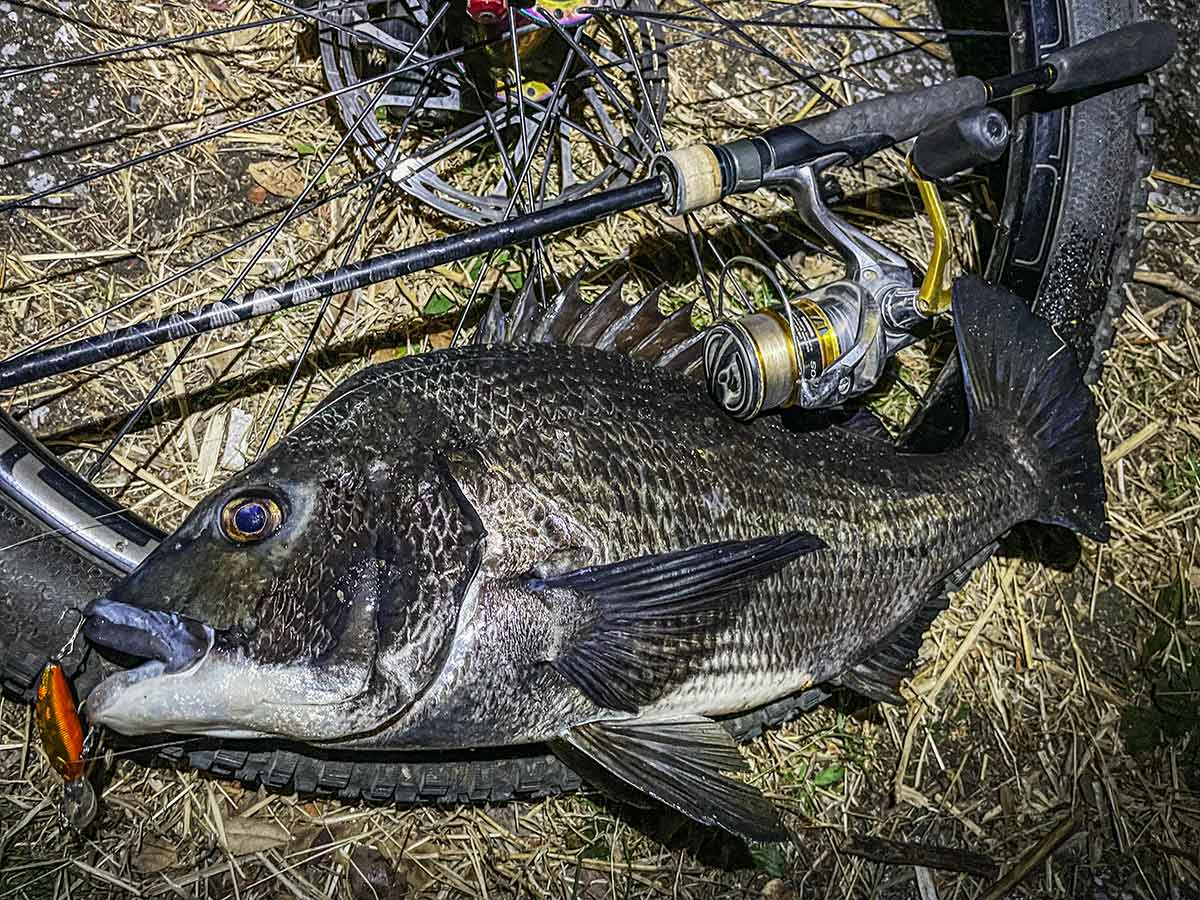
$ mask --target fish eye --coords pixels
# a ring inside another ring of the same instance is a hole
[[[283,522],[283,513],[278,503],[268,497],[239,497],[226,504],[221,513],[221,529],[230,540],[239,543],[250,543],[262,540],[272,535]]]

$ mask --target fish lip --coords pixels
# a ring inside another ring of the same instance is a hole
[[[172,612],[145,609],[117,600],[110,595],[91,602],[84,610],[83,635],[93,644],[162,664],[151,673],[144,664],[128,671],[143,673],[141,678],[164,674],[182,674],[198,666],[212,650],[216,635],[211,626],[198,620]]]

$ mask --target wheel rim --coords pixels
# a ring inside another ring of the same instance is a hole
[[[748,97],[758,97],[748,93],[745,97],[735,96],[711,97],[705,98],[693,105],[676,105],[673,109],[661,110],[653,118],[653,123],[641,123],[649,126],[652,137],[656,137],[659,127],[673,135],[683,135],[679,140],[693,140],[699,137],[711,135],[716,139],[723,139],[732,136],[742,130],[746,120],[758,120],[761,111],[752,105]],[[692,20],[641,18],[632,17],[641,25],[651,22],[670,38],[666,52],[675,54],[671,57],[671,65],[677,68],[688,66],[690,59],[688,53],[699,55],[709,50],[711,42],[697,39],[694,33],[699,26]],[[710,285],[716,280],[711,273],[705,274],[705,266],[702,258],[706,253],[711,267],[718,267],[723,261],[721,251],[710,241],[706,241],[709,229],[706,223],[694,220],[677,223],[675,227],[681,232],[686,232],[688,248],[692,257],[700,264],[695,267],[699,270],[700,280]],[[750,206],[736,213],[728,213],[727,224],[730,230],[742,235],[750,235],[759,239],[760,243],[748,243],[749,246],[760,246],[768,241],[763,240],[767,230],[763,223],[763,211]],[[735,23],[751,21],[745,18],[736,19],[731,15],[727,16],[718,11],[711,12],[710,26],[714,21],[713,30],[722,35],[736,35],[740,42],[749,32],[751,26]],[[552,257],[552,250],[535,251],[531,256],[533,269],[552,286],[558,274],[554,270],[554,261]],[[735,111],[717,121],[715,129],[709,130],[706,135],[697,135],[694,130],[699,128],[698,120],[703,118],[715,106],[728,106]],[[337,314],[337,309],[326,308],[325,312],[319,315],[309,331],[307,340],[300,346],[301,356],[320,346],[320,329],[326,314],[333,315]],[[362,4],[355,7],[326,3],[321,8],[321,16],[339,16],[343,18],[332,21],[343,21],[347,16],[357,22],[361,22],[364,17],[355,13],[355,8],[361,12]],[[376,200],[381,196],[391,196],[378,180],[370,180],[375,173],[368,169],[366,175],[356,174],[364,191],[371,191],[369,196]],[[351,237],[334,250],[339,251],[349,249],[344,255],[348,258],[358,242],[358,237],[362,232],[365,218],[355,223],[344,225],[344,229]],[[445,189],[430,190],[430,197],[444,201],[449,197],[451,201],[458,200],[466,201],[470,197],[487,196],[463,191],[456,196],[453,192],[453,187]],[[93,445],[89,451],[78,454],[78,458],[72,461],[83,470],[94,469],[94,464],[90,464],[95,458],[97,446]],[[350,119],[349,123],[343,121],[343,125],[353,124],[355,115],[361,115],[364,108],[360,100],[358,105],[348,104],[350,112],[343,108],[342,119]],[[129,493],[131,484],[142,476],[136,475],[117,485],[123,489],[123,497],[128,502],[132,495],[132,500],[135,504],[139,498]],[[472,289],[470,293],[470,300],[476,298],[480,292],[485,266],[480,266],[478,276],[472,279]],[[280,411],[277,407],[273,417],[263,416],[271,419],[272,425],[267,428],[264,435],[255,434],[254,444],[260,437],[264,439],[275,431],[274,423],[280,420]],[[340,104],[348,98],[360,93],[362,85],[355,85],[355,90],[336,94],[330,99]],[[894,38],[902,45],[901,49],[891,50],[902,55],[913,52],[919,52],[911,41]],[[785,69],[782,76],[776,75],[775,80],[781,82],[784,89],[790,87],[789,81],[802,82]],[[646,108],[655,109],[657,105],[654,101],[653,88],[647,90],[640,84],[636,87],[642,91],[644,98],[648,97]],[[777,109],[768,112],[786,118],[793,118],[797,110],[789,108],[783,110]],[[306,197],[307,203],[298,204],[298,208],[303,209],[306,205],[317,205],[325,197],[314,194],[310,197]],[[109,423],[106,437],[119,430],[117,423],[128,420],[122,416],[116,416],[114,422]],[[690,4],[683,4],[694,13],[697,9],[712,10],[712,8],[695,0],[690,0]],[[802,72],[798,64],[785,61],[792,71],[806,73],[809,68],[818,68],[805,62]],[[389,48],[392,52],[406,52],[412,49],[412,43],[401,42],[402,47],[393,46]],[[164,367],[175,357],[172,353],[154,365]],[[703,295],[706,291],[691,285],[688,290],[695,296]],[[291,376],[288,381],[289,387],[296,382],[297,370],[291,367]],[[326,258],[332,258],[335,263],[342,253],[326,251]],[[186,502],[182,500],[176,505],[175,517],[179,514],[178,510],[186,509]],[[330,27],[328,22],[322,22],[315,26],[328,31]],[[23,349],[23,345],[9,346],[9,351]],[[127,292],[127,296],[136,296],[142,289]],[[628,177],[628,172],[617,171],[617,177]],[[186,491],[176,491],[182,496],[186,497],[191,495]],[[245,245],[249,254],[249,248],[254,246],[252,240]],[[332,90],[337,91],[346,85],[335,85]],[[432,202],[433,206],[443,212],[449,212]],[[770,60],[769,55],[764,54],[759,60]],[[498,208],[494,205],[491,209],[491,214],[496,214]],[[846,85],[847,81],[836,82],[836,78],[832,83]],[[740,83],[750,86],[752,81],[746,80]],[[254,452],[251,445],[248,449],[248,456]],[[553,202],[553,198],[547,200],[543,197],[542,202]],[[374,201],[369,199],[365,205],[370,206]],[[819,56],[810,62],[821,62]],[[324,42],[321,46],[321,52],[326,51]],[[414,188],[411,193],[421,196]],[[779,56],[778,50],[769,51]],[[718,99],[722,102],[719,104],[711,102]],[[369,9],[366,18],[372,18]],[[202,352],[211,352],[211,347],[206,351],[202,347]],[[267,237],[272,236],[272,232],[267,231]],[[325,60],[325,66],[329,67],[329,62]],[[163,379],[164,385],[170,379]],[[285,235],[291,233],[283,229]],[[427,303],[426,310],[432,305]],[[688,293],[681,290],[676,293]],[[128,402],[126,407],[134,405]],[[165,521],[171,521],[169,515]],[[95,444],[104,443],[98,440]],[[775,262],[783,263],[782,259]],[[44,337],[45,331],[39,336]],[[338,202],[336,198],[331,202]],[[162,479],[158,479],[161,485]]]

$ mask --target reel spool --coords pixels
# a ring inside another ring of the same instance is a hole
[[[800,402],[801,384],[814,382],[855,344],[859,327],[860,311],[869,300],[866,289],[853,282],[839,281],[820,287],[808,295],[794,299],[781,308],[771,308],[711,326],[704,342],[704,361],[708,392],[734,419],[747,420],[769,410],[795,405]]]

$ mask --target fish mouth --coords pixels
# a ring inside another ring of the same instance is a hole
[[[267,664],[248,657],[236,643],[230,643],[228,633],[178,613],[144,609],[109,597],[94,601],[85,610],[84,634],[94,645],[144,659],[140,665],[113,673],[98,684],[86,699],[88,720],[130,737],[168,733],[239,739],[277,736],[303,740],[340,740],[344,735],[343,721],[335,714],[339,704],[355,706],[361,679],[300,664]]]
[[[91,643],[135,657],[145,659],[149,662],[130,671],[139,671],[148,666],[157,674],[181,674],[197,666],[211,652],[216,634],[208,624],[176,613],[145,609],[106,597],[92,602],[84,611],[83,634]]]
[[[139,665],[112,673],[93,689],[86,701],[87,715],[92,722],[131,736],[168,732],[208,734],[224,737],[258,736],[254,732],[229,724],[222,702],[222,688],[229,689],[229,684],[214,686],[204,674],[215,668],[226,673],[227,681],[235,680],[237,672],[231,674],[216,631],[210,625],[178,613],[145,609],[107,597],[92,602],[84,611],[84,636],[94,645],[145,660]]]

